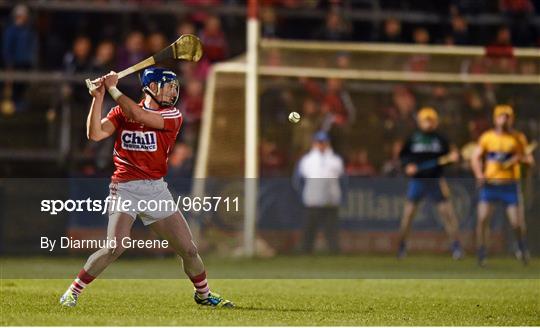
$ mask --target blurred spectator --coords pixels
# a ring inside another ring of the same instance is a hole
[[[523,61],[520,66],[520,74],[525,75],[534,75],[539,73],[538,70],[538,66],[536,62],[531,60],[527,61]]]
[[[336,59],[336,64],[338,68],[342,69],[346,69],[350,68],[351,57],[350,53],[346,52],[341,52],[337,54]]]
[[[486,58],[489,59],[485,61],[488,67],[490,58],[497,58],[506,57],[510,58],[513,57],[512,45],[512,37],[510,29],[505,25],[499,27],[492,42],[487,45],[486,52]]]
[[[503,26],[499,27],[496,34],[495,38],[492,44],[492,45],[497,46],[503,47],[508,46],[512,47],[512,36],[511,31],[508,27],[503,25]]]
[[[349,25],[338,12],[334,10],[329,12],[326,18],[325,25],[313,34],[313,39],[319,40],[334,41],[345,41],[350,40],[351,36],[351,29]]]
[[[168,169],[166,179],[168,183],[175,192],[181,195],[188,195],[191,191],[194,163],[193,151],[189,145],[179,142],[174,147],[168,161]]]
[[[143,33],[139,31],[134,31],[128,34],[123,45],[117,50],[117,69],[121,70],[131,66],[139,62],[147,57],[147,53],[145,47],[145,37]],[[123,90],[124,93],[135,99],[139,98],[140,94],[140,85],[136,74],[133,74],[123,79],[123,84],[126,85]]]
[[[304,238],[302,248],[304,252],[309,253],[313,251],[316,236],[321,225],[324,229],[328,248],[333,253],[339,253],[339,247],[338,234],[339,224],[338,211],[343,195],[343,186],[341,180],[345,174],[343,160],[332,151],[328,134],[323,131],[319,131],[313,137],[312,147],[310,151],[302,157],[297,167],[293,181],[296,188],[301,192],[303,205],[305,206],[305,220],[306,224],[304,232]]]
[[[507,26],[501,26],[498,30],[496,36],[495,41],[487,47],[487,53],[484,63],[489,73],[502,74],[514,73],[517,68],[517,60],[513,54],[513,47],[511,31]]]
[[[92,61],[91,69],[95,74],[97,76],[105,74],[112,70],[116,70],[115,56],[116,52],[116,46],[111,40],[104,40],[99,43],[96,49],[94,57]],[[117,104],[114,101],[111,97],[105,97],[103,105],[103,116],[106,116],[109,110]],[[110,154],[111,145],[107,142],[99,142],[97,147],[102,153],[105,148],[107,152],[106,156]],[[97,163],[98,168],[101,168],[110,163],[110,156],[106,157],[103,164]],[[83,89],[80,91],[85,93],[85,99],[87,91],[84,86],[79,86]]]
[[[193,156],[193,152],[190,146],[184,143],[179,142],[175,145],[171,154],[168,161],[168,169],[167,176],[173,178],[191,178],[193,175],[194,161]]]
[[[499,4],[501,12],[512,14],[529,14],[534,12],[534,8],[533,3],[529,0],[499,0]]]
[[[272,48],[274,49],[268,49],[270,50],[266,53],[266,57],[264,60],[267,66],[277,67],[282,66],[283,66],[281,51],[278,49]]]
[[[328,78],[324,88],[318,83],[310,79],[301,79],[301,82],[308,93],[322,105],[321,109],[325,119],[323,129],[328,131],[333,125],[342,126],[353,121],[356,111],[349,92],[344,89],[342,80],[337,78]]]
[[[301,113],[301,120],[295,125],[293,129],[292,146],[293,158],[296,159],[298,155],[302,154],[308,151],[312,144],[312,138],[315,132],[319,130],[321,126],[321,115],[317,104],[313,98],[307,97],[303,101]]]
[[[449,46],[453,46],[455,45],[455,41],[453,35],[451,34],[446,34],[443,38],[442,43],[445,45]]]
[[[92,69],[92,60],[91,56],[92,44],[88,36],[79,36],[75,38],[73,43],[72,50],[64,55],[64,68],[65,72],[71,74],[85,72],[90,72]]]
[[[190,123],[199,122],[201,118],[202,114],[203,96],[203,85],[201,81],[196,79],[190,79],[187,83],[183,89],[182,94],[180,98],[180,108],[182,111],[184,120],[186,123]]]
[[[478,91],[473,89],[469,89],[465,94],[465,107],[464,118],[467,122],[467,130],[469,134],[468,140],[477,140],[483,132],[490,128],[491,122],[489,119],[489,112],[486,108],[490,107],[486,105],[486,102]]]
[[[330,78],[326,80],[326,94],[323,100],[323,113],[327,114],[332,124],[343,125],[350,121],[354,121],[356,111],[350,95],[343,87],[343,80],[336,78]]]
[[[205,81],[209,70],[211,65],[207,58],[203,56],[199,62],[181,61],[179,64],[179,69],[182,74],[182,79],[185,80],[195,79],[198,80]]]
[[[36,60],[38,52],[37,43],[38,42],[37,35],[33,27],[31,26],[28,8],[24,5],[16,5],[12,12],[13,22],[6,27],[3,32],[2,45],[3,62],[7,70],[28,70],[36,67]],[[25,84],[6,81],[3,87],[3,93],[2,112],[6,114],[11,114],[15,110],[19,111],[24,110],[27,106],[24,95],[26,88]]]
[[[403,139],[398,139],[393,141],[391,145],[390,154],[390,158],[383,163],[381,171],[381,175],[388,177],[395,177],[403,175],[401,161],[399,155],[401,150],[403,146]]]
[[[222,3],[222,0],[184,0],[183,5],[187,6],[194,7],[194,9],[189,16],[191,21],[195,23],[199,27],[203,25],[212,17],[209,13],[209,9],[213,7]]]
[[[393,139],[396,137],[402,137],[408,134],[415,129],[416,124],[415,121],[414,113],[416,106],[416,98],[409,89],[402,85],[398,85],[393,89],[392,100],[392,104],[388,107],[381,110],[384,129],[385,129],[387,134]]]
[[[26,70],[35,67],[36,63],[37,49],[37,35],[34,29],[30,24],[29,9],[24,5],[18,5],[12,10],[13,22],[5,28],[3,35],[2,49],[4,62],[7,69]]]
[[[76,83],[64,86],[66,91],[65,94],[70,101],[72,109],[72,113],[71,117],[73,126],[72,133],[74,150],[78,151],[82,149],[88,149],[89,145],[84,128],[85,116],[87,111],[89,98],[88,90],[85,85]],[[92,45],[90,40],[87,36],[83,35],[75,38],[72,46],[72,50],[65,54],[63,62],[65,74],[71,74],[91,73],[93,66],[91,53]]]
[[[196,79],[190,79],[182,90],[179,103],[179,108],[183,115],[184,123],[182,136],[184,141],[195,150],[197,150],[197,143],[203,108],[203,85],[201,81]]]
[[[371,163],[369,159],[367,150],[363,148],[357,150],[353,150],[350,155],[349,161],[346,167],[346,172],[348,176],[371,177],[376,175],[376,170],[372,163]]]
[[[177,35],[176,38],[182,35],[187,34],[191,34],[196,35],[197,33],[196,29],[192,22],[190,21],[181,21],[177,26],[176,31]]]
[[[398,19],[394,18],[389,18],[384,21],[383,34],[380,40],[381,42],[394,43],[401,43],[404,41],[402,37],[401,23]]]
[[[138,31],[134,31],[129,33],[125,40],[124,45],[118,49],[117,58],[118,69],[124,69],[133,65],[139,62],[147,57],[147,52],[145,48],[145,38],[142,32]]]
[[[411,56],[408,60],[405,67],[406,70],[414,72],[424,72],[428,70],[429,60],[430,62],[430,56],[427,54],[417,54]],[[413,42],[418,45],[424,45],[429,44],[430,40],[430,36],[427,29],[422,27],[417,27],[413,32]]]
[[[65,54],[63,62],[65,72],[69,74],[88,73],[92,71],[92,56],[91,58],[92,45],[90,39],[86,36],[79,36],[75,38],[72,46],[72,50]],[[74,101],[73,105],[77,108],[82,109],[86,104],[88,93],[88,91],[84,85],[80,84],[72,85],[71,94]]]
[[[451,19],[451,35],[453,40],[453,44],[460,45],[470,45],[470,33],[467,22],[464,17],[458,15],[454,15]]]
[[[168,46],[169,43],[168,43],[167,39],[163,33],[159,32],[153,32],[147,37],[146,42],[147,46],[146,47],[148,53],[150,54],[154,54],[158,52]]]
[[[92,70],[104,74],[116,69],[115,60],[115,52],[116,50],[115,45],[111,40],[106,40],[100,42],[97,47],[92,65]]]
[[[206,21],[203,29],[200,35],[200,38],[204,48],[204,53],[208,60],[212,63],[223,60],[226,58],[228,50],[227,47],[227,41],[221,27],[220,19],[216,16],[210,16]]]
[[[430,35],[427,29],[423,27],[418,27],[414,29],[412,36],[413,42],[416,44],[422,45],[425,44],[429,44],[430,40]]]
[[[530,22],[531,18],[534,14],[534,6],[531,0],[499,0],[500,11],[505,14],[508,20],[514,40],[514,44],[517,46],[529,46],[533,45],[534,37]]]
[[[262,7],[260,11],[261,29],[261,37],[268,38],[278,38],[279,36],[278,30],[279,26],[277,23],[277,19],[276,14],[274,8],[270,6]]]
[[[286,158],[283,152],[280,148],[275,141],[271,141],[267,139],[263,138],[260,143],[260,156],[261,176],[266,177],[279,177],[284,175],[285,166],[286,162]]]

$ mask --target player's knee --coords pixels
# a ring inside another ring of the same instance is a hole
[[[447,207],[439,207],[439,214],[444,221],[451,221],[451,216],[450,212]]]
[[[517,229],[521,228],[521,226],[517,220],[510,220],[510,225],[512,229]]]
[[[103,250],[105,254],[108,258],[115,259],[119,257],[125,250],[125,248],[120,246],[116,246],[118,247],[107,247],[103,249]]]
[[[486,211],[479,210],[477,216],[477,220],[480,224],[480,222],[484,222],[488,219],[489,215],[490,214]]]
[[[488,219],[488,215],[479,215],[477,220],[477,224],[480,225],[485,225],[487,223]]]
[[[180,252],[179,253],[180,256],[184,258],[193,258],[198,256],[198,250],[196,246],[192,243],[192,244],[184,249]]]
[[[186,251],[188,257],[197,257],[198,255],[198,250],[196,246],[194,244],[187,249],[187,253]]]

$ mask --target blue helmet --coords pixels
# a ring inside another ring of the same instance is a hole
[[[141,77],[143,92],[151,96],[153,100],[157,102],[161,107],[171,107],[175,105],[178,100],[179,92],[177,88],[177,96],[173,102],[169,101],[157,101],[157,95],[166,83],[174,83],[178,89],[179,87],[179,82],[176,74],[172,71],[167,69],[155,67],[151,67],[144,70]],[[158,93],[153,93],[149,87],[152,82],[157,83],[158,87]]]

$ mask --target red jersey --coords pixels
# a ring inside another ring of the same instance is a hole
[[[140,123],[127,118],[119,106],[113,107],[107,115],[107,119],[112,122],[116,129],[116,137],[113,154],[113,159],[115,166],[115,170],[111,180],[114,182],[123,182],[133,180],[140,180],[149,179],[154,180],[159,179],[166,175],[168,156],[174,147],[176,138],[183,120],[182,115],[179,110],[173,107],[156,110],[149,110],[144,108],[142,102],[139,105],[145,110],[151,111],[157,115],[161,115],[164,120],[164,127],[162,130],[147,127]]]

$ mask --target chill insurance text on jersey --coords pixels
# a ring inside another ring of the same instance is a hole
[[[170,152],[173,148],[178,134],[183,121],[182,115],[179,110],[173,107],[161,109],[156,111],[150,110],[145,108],[143,103],[138,104],[144,109],[153,112],[157,115],[161,115],[164,120],[164,128],[160,130],[147,127],[126,117],[119,106],[113,107],[107,115],[107,119],[113,123],[116,129],[116,136],[113,154],[113,158],[116,168],[112,178],[112,182],[123,182],[132,180],[159,179],[167,174],[167,159]]]

